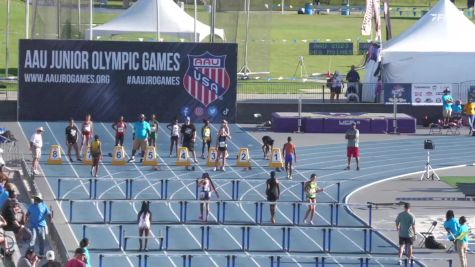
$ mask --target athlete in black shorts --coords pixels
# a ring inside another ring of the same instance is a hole
[[[272,149],[274,144],[274,140],[269,136],[263,136],[262,139],[263,144],[262,146],[262,150],[264,154],[264,159],[267,159],[267,156]]]

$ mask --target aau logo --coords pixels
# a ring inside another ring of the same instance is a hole
[[[213,55],[206,51],[203,55],[188,55],[188,68],[184,76],[183,83],[184,87],[191,96],[200,102],[206,107],[211,103],[220,98],[226,93],[230,85],[230,79],[225,67],[225,63],[226,55],[218,56]]]

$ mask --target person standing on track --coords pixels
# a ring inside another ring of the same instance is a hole
[[[201,135],[203,144],[202,145],[202,151],[201,158],[204,159],[205,159],[204,153],[205,149],[206,145],[207,147],[208,154],[209,152],[212,140],[211,135],[211,130],[210,123],[208,119],[204,119],[206,120],[203,120],[204,124],[201,130]]]
[[[39,255],[44,257],[45,250],[44,252],[45,245],[47,224],[47,220],[51,222],[51,214],[48,208],[44,203],[41,195],[33,196],[33,204],[30,205],[26,214],[26,221],[29,222],[30,227],[32,235],[29,245],[30,249],[34,249],[37,239],[39,242]]]
[[[460,216],[459,221],[460,227],[456,238],[457,250],[459,254],[461,265],[461,267],[468,267],[467,254],[469,237],[470,233],[470,230],[467,224],[466,225],[467,220],[466,220],[465,216]]]
[[[399,234],[399,264],[402,265],[402,258],[405,246],[406,246],[407,256],[410,261],[413,257],[413,244],[415,240],[416,236],[415,220],[415,216],[411,213],[410,208],[410,203],[405,203],[403,212],[399,213],[395,221],[397,230]]]
[[[156,148],[156,142],[158,134],[159,127],[159,123],[156,118],[156,114],[152,114],[149,122],[151,130],[150,129],[150,133],[149,140],[148,141],[150,146],[152,146]]]
[[[170,131],[170,150],[169,157],[173,157],[172,156],[173,147],[175,147],[175,152],[178,157],[178,142],[180,135],[180,127],[178,123],[178,119],[174,119],[176,120],[172,123],[167,125],[167,129],[171,130]]]
[[[124,116],[120,116],[118,121],[113,124],[112,127],[115,131],[115,146],[123,146],[125,132],[127,128],[127,124],[124,120]]]
[[[134,123],[133,143],[132,154],[130,160],[129,158],[129,162],[135,162],[135,155],[138,149],[142,150],[141,151],[141,160],[139,161],[143,161],[143,159],[147,145],[147,141],[150,134],[151,129],[149,123],[145,121],[145,116],[144,114],[140,114],[139,119],[140,120]]]
[[[285,167],[287,174],[287,178],[292,181],[292,172],[293,166],[292,161],[296,162],[297,158],[295,146],[292,142],[292,138],[289,136],[287,139],[287,143],[284,144],[283,149],[283,156],[285,160]]]
[[[152,214],[150,210],[150,201],[142,201],[142,205],[140,210],[137,216],[138,227],[139,233],[139,251],[143,250],[147,251],[148,236],[149,236],[151,228],[152,218]]]
[[[88,146],[91,138],[93,134],[93,123],[91,119],[91,115],[89,114],[87,115],[86,115],[85,119],[81,127],[82,139],[80,151],[80,155],[83,155],[84,148],[88,149],[87,148]]]
[[[77,140],[78,142],[79,130],[75,124],[73,118],[70,118],[69,123],[65,130],[66,138],[67,151],[67,155],[71,163],[73,161],[71,157],[71,149],[74,148],[77,161],[81,161],[81,159],[79,155],[78,145]]]
[[[270,173],[270,177],[266,182],[266,193],[267,201],[271,202],[269,205],[270,209],[271,221],[272,224],[275,224],[276,203],[275,203],[280,197],[280,185],[278,181],[277,180],[275,171],[271,171]]]
[[[43,127],[38,127],[40,128],[37,128],[35,133],[31,136],[30,141],[30,149],[32,152],[33,159],[32,166],[32,172],[36,175],[40,174],[39,173],[39,161],[41,157],[41,149],[43,145],[43,141],[42,134],[44,131]]]
[[[97,177],[99,164],[100,160],[102,160],[102,145],[98,135],[96,135],[94,136],[94,140],[91,144],[90,147],[92,159],[91,175],[94,177]]]
[[[228,134],[224,128],[221,128],[217,136],[217,145],[216,143],[217,150],[216,167],[213,169],[216,171],[218,170],[225,171],[226,157],[227,148],[227,144],[226,142],[227,138],[231,139],[231,138]],[[222,160],[222,164],[220,164],[219,160]]]
[[[351,128],[346,131],[345,135],[345,139],[349,140],[348,141],[347,148],[347,165],[346,170],[350,170],[351,158],[354,157],[356,161],[356,166],[357,164],[356,170],[358,171],[360,170],[359,165],[359,131],[356,127],[356,123],[354,122],[353,121]]]
[[[190,117],[186,117],[186,119],[185,124],[182,125],[181,130],[181,139],[182,147],[186,147],[191,154],[192,154],[193,161],[196,165],[198,162],[196,158],[196,153],[194,149],[196,140],[196,129],[194,125],[191,121]]]
[[[262,137],[262,143],[263,141],[262,149],[264,156],[265,161],[267,158],[268,160],[268,153],[272,151],[274,143],[274,141],[271,137],[266,135]]]
[[[208,221],[209,211],[209,201],[211,198],[212,191],[216,193],[217,198],[219,198],[219,195],[217,190],[209,174],[207,173],[203,173],[202,176],[197,182],[199,189],[199,199],[201,200],[200,207],[200,218],[199,216],[200,221],[204,221],[206,222]],[[205,217],[203,217],[205,210],[206,212]]]
[[[309,202],[307,209],[304,219],[304,224],[308,223],[307,222],[307,219],[310,215],[310,218],[309,223],[313,225],[313,219],[316,212],[316,199],[317,193],[322,192],[323,192],[324,188],[318,188],[316,180],[317,179],[317,175],[315,174],[311,174],[310,178],[311,179],[304,184],[304,190],[307,198],[308,204]]]

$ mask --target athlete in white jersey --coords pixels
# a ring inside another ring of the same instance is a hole
[[[138,214],[137,219],[139,231],[139,250],[142,251],[142,244],[144,244],[143,248],[146,252],[147,250],[148,236],[149,236],[151,227],[152,215],[151,211],[150,210],[150,202],[148,201],[143,201],[142,204],[141,209]]]

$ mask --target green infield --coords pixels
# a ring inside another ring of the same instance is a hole
[[[440,177],[442,181],[446,183],[451,186],[456,187],[457,185],[457,183],[475,183],[475,176],[444,176]]]

